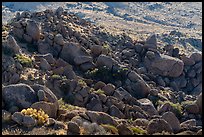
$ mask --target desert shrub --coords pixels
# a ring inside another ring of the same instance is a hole
[[[78,84],[84,88],[88,86],[87,85],[85,81],[81,79],[79,79],[78,82]]]
[[[32,59],[26,56],[27,55],[20,54],[16,54],[14,58],[22,64],[22,66],[27,67],[32,67]]]
[[[95,91],[92,91],[97,94],[104,94],[104,91],[100,89],[99,89]]]
[[[62,98],[58,100],[59,108],[61,109],[70,110],[68,111],[74,110],[78,108],[77,106],[74,106],[70,104],[67,104]]]
[[[53,74],[51,77],[51,79],[60,80],[61,78],[61,76],[59,75]]]
[[[49,117],[48,114],[47,114],[41,109],[39,110],[31,108],[26,108],[28,109],[23,109],[21,112],[22,114],[31,116],[37,120],[38,125],[41,125],[45,123],[45,121],[46,123]]]
[[[108,68],[105,66],[97,68],[96,68],[92,70],[87,71],[85,75],[86,75],[86,77],[97,80],[98,81],[102,81],[106,83],[111,83],[116,84],[113,82],[117,81],[121,81],[123,84],[127,78],[126,76],[126,72],[129,70],[126,68],[118,68],[117,70],[113,70]]]
[[[129,129],[133,131],[133,133],[137,135],[138,134],[143,134],[141,135],[146,134],[146,131],[138,127],[129,127]]]
[[[108,124],[101,124],[102,127],[107,131],[112,133],[113,134],[118,134],[118,130],[115,126]]]
[[[111,51],[111,49],[108,43],[106,42],[102,44],[102,46],[103,48],[108,50],[109,53]]]
[[[194,101],[190,101],[189,100],[181,102],[181,106],[184,107],[187,105],[190,105],[196,103]]]

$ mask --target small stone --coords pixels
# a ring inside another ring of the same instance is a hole
[[[59,121],[56,120],[54,125],[54,129],[65,129],[66,127],[66,126],[63,122]]]
[[[69,122],[68,123],[68,132],[70,132],[80,134],[80,129],[78,125],[77,124],[77,123],[71,121]]]
[[[97,56],[101,54],[102,52],[102,46],[96,45],[94,45],[90,48],[92,53]]]
[[[190,58],[191,58],[196,62],[202,61],[202,54],[197,52],[195,52],[191,54]]]
[[[202,92],[201,92],[198,97],[195,103],[198,105],[199,109],[199,113],[202,114]]]
[[[23,117],[23,121],[22,124],[26,127],[33,127],[37,125],[37,123],[36,119],[35,119],[31,116],[30,116],[27,115]]]
[[[38,109],[36,110],[42,109],[45,113],[49,115],[49,117],[54,118],[56,118],[57,112],[57,108],[55,104],[53,103],[42,101],[38,101],[40,102],[36,102],[31,105],[31,108]]]
[[[2,110],[2,121],[3,123],[8,122],[11,120],[11,113],[5,110]]]
[[[133,123],[134,126],[142,126],[146,128],[149,122],[147,119],[139,118],[133,121]]]
[[[46,101],[46,95],[44,91],[43,90],[39,90],[37,94],[38,96],[38,100],[41,101]]]
[[[118,130],[119,135],[133,135],[132,129],[131,131],[128,127],[127,129],[127,125],[121,124],[120,124],[116,127]]]
[[[63,46],[65,42],[62,35],[61,34],[57,34],[54,38],[54,42],[59,45]]]
[[[101,89],[105,86],[107,85],[103,82],[102,81],[98,81],[94,86],[95,91],[96,90]]]
[[[188,106],[187,104],[185,108],[188,113],[195,114],[199,113],[199,108],[197,104],[188,104]]]
[[[110,57],[102,54],[102,55],[99,56],[97,60],[97,63],[96,63],[98,67],[106,66],[107,67],[110,69],[111,69],[115,61]]]
[[[44,125],[47,126],[53,126],[55,124],[56,120],[52,118],[48,118],[48,120],[46,124]]]
[[[102,89],[105,93],[105,94],[110,96],[111,94],[112,96],[115,89],[115,86],[114,85],[109,83],[110,84],[105,85]]]
[[[157,42],[156,35],[154,34],[150,36],[149,36],[146,41],[144,45],[144,48],[151,48],[156,49],[157,47]]]
[[[158,115],[158,113],[153,104],[149,99],[145,98],[141,99],[138,100],[138,101],[140,104],[140,106],[149,116]]]
[[[51,68],[50,64],[48,63],[46,59],[42,58],[41,57],[40,66],[42,70],[50,70]]]
[[[12,116],[12,120],[21,125],[22,125],[24,115],[20,112],[15,112]]]
[[[110,110],[110,115],[113,116],[117,117],[121,119],[121,118],[125,118],[125,115],[114,105],[111,106],[109,112]]]
[[[192,127],[196,126],[196,120],[194,119],[189,119],[191,120],[187,120],[183,122],[180,124],[181,128],[185,128],[190,129]]]

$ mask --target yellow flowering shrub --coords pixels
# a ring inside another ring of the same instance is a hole
[[[39,110],[31,108],[26,108],[28,109],[23,109],[21,112],[22,114],[31,116],[37,120],[38,125],[41,125],[45,123],[45,121],[46,123],[49,117],[48,114],[47,114],[41,109]]]

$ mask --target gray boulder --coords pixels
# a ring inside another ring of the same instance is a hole
[[[26,115],[26,116],[23,117],[23,121],[22,122],[23,126],[28,127],[33,127],[37,125],[37,120],[31,116]]]
[[[21,125],[22,125],[24,115],[20,112],[15,112],[12,116],[12,120]]]
[[[54,42],[59,45],[62,45],[63,46],[65,42],[62,35],[61,34],[57,34],[54,38]]]
[[[37,95],[33,89],[28,85],[24,84],[10,84],[12,85],[4,86],[2,89],[2,97],[4,100],[5,105],[9,108],[8,109],[12,107],[12,106],[16,106],[21,109],[30,107],[34,102],[38,101],[37,96]]]
[[[172,129],[170,125],[163,119],[155,118],[157,119],[154,119],[150,120],[150,121],[147,127],[147,133],[149,134],[160,133],[164,131],[171,133],[172,133]]]
[[[32,20],[28,20],[27,23],[26,29],[26,33],[30,36],[31,36],[34,41],[38,41],[40,39],[41,27],[40,26],[36,21]]]
[[[181,129],[179,120],[178,119],[175,115],[174,113],[170,112],[165,112],[162,116],[163,119],[168,122],[168,124],[173,128],[171,129],[175,132],[177,132]]]
[[[173,77],[177,77],[181,75],[183,71],[184,67],[184,65],[183,61],[177,58],[172,57],[167,55],[162,54],[158,54],[148,51],[146,56],[145,57],[145,65],[149,71],[153,72],[154,74],[159,75]],[[153,57],[151,57],[147,54],[151,53]]]
[[[134,97],[138,98],[142,98],[147,97],[150,92],[150,88],[148,84],[144,81],[142,77],[138,75],[135,71],[130,71],[132,72],[128,73],[128,77],[131,82],[131,84],[126,86],[130,86],[132,90],[129,91],[130,94]]]
[[[39,110],[42,109],[45,113],[49,115],[49,117],[54,118],[56,118],[57,114],[57,110],[58,110],[56,106],[55,107],[54,103],[44,102],[46,101],[39,101],[41,102],[37,102],[31,105],[31,109],[32,108]]]
[[[140,104],[140,106],[149,116],[158,115],[158,113],[153,104],[149,99],[145,98],[141,99],[138,100]]]
[[[109,68],[110,69],[112,69],[112,66],[117,62],[115,60],[108,56],[101,54],[103,55],[101,55],[98,57],[96,65],[99,67],[105,66]]]
[[[143,47],[146,48],[151,48],[156,49],[157,47],[157,42],[156,35],[154,34],[150,36],[149,36],[146,41]]]
[[[74,58],[78,57],[79,56],[90,56],[83,47],[82,48],[79,44],[71,42],[69,43],[65,43],[65,45],[63,47],[61,52],[60,53],[60,57],[67,62],[71,63],[72,65],[74,62]]]

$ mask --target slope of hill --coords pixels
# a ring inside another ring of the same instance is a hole
[[[202,4],[199,2],[98,2],[60,2],[56,3],[52,2],[36,2],[32,3],[26,2],[22,3],[14,2],[4,2],[3,5],[10,9],[3,9],[3,23],[15,14],[11,14],[15,11],[27,10],[32,11],[38,11],[43,10],[46,8],[55,9],[59,6],[61,6],[70,12],[74,13],[81,17],[99,25],[106,26],[107,30],[111,32],[117,31],[119,33],[126,33],[133,38],[138,39],[146,38],[146,35],[153,33],[160,35],[161,41],[171,44],[171,42],[163,41],[163,35],[169,35],[173,31],[178,31],[184,34],[185,37],[171,40],[174,41],[179,41],[178,44],[185,47],[186,49],[186,45],[192,51],[201,51],[202,47]],[[116,22],[118,24],[113,24],[112,22]]]
[[[161,9],[166,5],[171,5],[172,3],[96,3],[89,2],[82,3],[62,3],[64,8],[51,5],[60,3],[44,3],[39,6],[40,3],[23,3],[31,9],[19,9],[20,3],[2,3],[9,7],[3,7],[3,17],[11,16],[8,22],[2,25],[2,135],[52,135],[202,135],[202,52],[196,51],[202,43],[202,41],[177,30],[165,31],[161,31],[173,25],[169,24],[158,22],[153,25],[155,21],[149,18],[127,21],[129,8],[123,8],[131,6],[146,7],[146,11],[153,11]],[[22,10],[13,16],[13,12]],[[139,26],[135,30],[135,24]],[[148,30],[149,27],[154,30]],[[192,45],[197,47],[193,49]],[[137,20],[141,20],[139,24]]]

